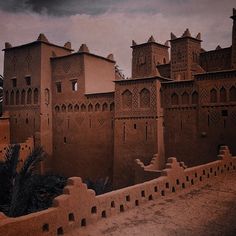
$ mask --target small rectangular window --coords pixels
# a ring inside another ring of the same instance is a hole
[[[56,87],[57,93],[61,93],[62,91],[62,89],[61,82],[57,82],[56,85]]]
[[[31,85],[31,77],[30,76],[26,76],[25,79],[26,85],[29,86]]]
[[[227,117],[228,115],[228,110],[222,110],[222,115],[223,117]]]
[[[73,80],[72,83],[72,91],[77,91],[78,89],[78,85],[77,80]]]
[[[13,80],[12,78],[12,87],[16,87],[17,85],[17,81],[15,77]]]

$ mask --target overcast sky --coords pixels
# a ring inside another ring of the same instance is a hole
[[[131,51],[130,47],[132,39],[139,43],[145,42],[152,34],[158,42],[163,43],[170,38],[170,31],[179,36],[182,34],[187,27],[195,37],[201,31],[203,40],[202,47],[208,50],[214,49],[219,44],[223,47],[227,47],[231,45],[231,36],[232,20],[228,17],[232,15],[232,8],[236,6],[235,0],[129,0],[37,0],[0,0],[0,45],[4,49],[4,43],[9,42],[14,46],[36,40],[40,32],[44,33],[50,42],[62,45],[67,41],[71,41],[73,49],[77,50],[82,43],[86,43],[90,50],[90,52],[104,56],[113,53],[116,61],[127,77],[130,76],[131,66]],[[3,52],[0,58],[0,73],[2,73],[3,63]]]

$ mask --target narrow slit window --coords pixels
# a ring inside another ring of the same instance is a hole
[[[75,81],[72,81],[72,91],[77,91],[78,89],[78,84],[77,80],[73,80]]]

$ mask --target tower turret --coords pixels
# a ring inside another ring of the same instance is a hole
[[[192,79],[193,74],[198,72],[199,68],[199,56],[201,48],[201,36],[199,32],[196,37],[192,37],[191,33],[190,33],[189,29],[186,29],[182,36],[178,38],[172,32],[171,35],[171,41],[170,39],[171,45],[171,78],[175,80],[187,80]]]
[[[132,41],[132,45],[131,48],[133,49],[132,54],[132,78],[136,78],[149,77],[157,75],[159,75],[159,73],[156,67],[159,64],[165,64],[169,62],[168,45],[161,44],[156,42],[153,36],[151,36],[146,43],[140,44],[138,44],[134,41]]]

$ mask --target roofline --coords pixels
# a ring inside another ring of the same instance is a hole
[[[166,46],[166,45],[155,42],[147,42],[145,43],[140,44],[129,46],[132,48],[137,47],[141,46],[139,47],[149,44],[155,44],[159,46],[166,47],[164,48],[169,48],[169,46]]]
[[[135,81],[150,80],[158,80],[156,79],[169,80],[167,81],[171,80],[171,79],[159,76],[154,76],[150,77],[136,78],[127,79],[119,80],[112,81],[115,82],[130,82]]]
[[[212,74],[228,73],[232,72],[236,72],[236,69],[232,69],[228,70],[224,70],[218,71],[214,71],[202,73],[194,74],[194,77],[200,76],[204,76],[205,75],[206,76]]]
[[[200,54],[209,53],[216,52],[214,51],[226,50],[231,48],[231,46],[229,46],[229,47],[217,49],[210,50],[208,51],[200,52]]]
[[[83,95],[88,96],[93,96],[96,95],[94,96],[107,95],[114,95],[114,92],[116,91],[110,91],[112,92],[108,92],[94,93],[86,93]]]
[[[30,46],[36,44],[42,43],[52,46],[64,49],[70,51],[75,51],[72,49],[70,49],[63,46],[58,46],[60,45],[53,44],[49,42],[39,41],[35,40],[37,41],[34,41],[30,43],[25,44],[11,47],[7,48],[5,48],[1,51],[6,51],[14,49],[19,48]]]
[[[176,39],[171,39],[169,40],[170,42],[179,40],[189,38],[187,39],[192,39],[199,42],[202,42],[202,40],[189,36],[183,36],[185,37],[174,38]]]
[[[190,79],[192,80],[177,80],[167,81],[161,82],[164,84],[178,83],[190,83],[194,82],[194,79]]]
[[[115,63],[117,62],[108,58],[104,57],[94,54],[87,52],[77,52],[70,54],[61,56],[53,57],[50,58],[53,60],[59,59],[72,56],[77,55],[81,55],[83,54],[96,57],[110,62]]]

